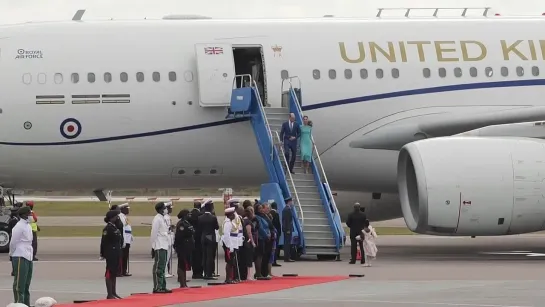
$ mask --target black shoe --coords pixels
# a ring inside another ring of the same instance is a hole
[[[350,261],[349,264],[355,264],[357,262],[353,261]]]
[[[114,296],[107,296],[106,300],[107,299],[118,299]]]
[[[201,275],[194,275],[193,274],[192,279],[203,279],[203,276]]]
[[[114,294],[113,296],[118,299],[122,299],[122,297],[118,296],[120,295]]]
[[[273,263],[272,266],[275,267],[281,267],[281,265],[277,263]]]
[[[295,262],[295,261],[291,259],[286,259],[288,260],[284,260],[284,262]]]
[[[33,261],[39,261],[39,259],[35,257],[34,256]]]
[[[153,290],[153,293],[160,294],[165,294],[172,293],[172,290],[166,289],[161,289],[157,290]]]
[[[123,274],[122,276],[127,277],[133,276],[131,275],[133,274],[125,273],[127,274]]]

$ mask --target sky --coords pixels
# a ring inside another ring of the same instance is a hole
[[[333,15],[337,17],[360,17],[375,16],[378,7],[392,8],[397,7],[474,7],[478,8],[488,6],[503,15],[541,15],[545,10],[545,0],[525,0],[521,1],[507,0],[417,0],[410,1],[404,0],[332,0],[328,1],[322,0],[200,0],[196,1],[180,0],[0,0],[0,24],[9,24],[33,21],[46,21],[67,20],[71,19],[75,12],[80,9],[87,10],[82,20],[112,19],[126,19],[161,18],[166,15],[174,14],[181,15],[203,15],[215,18],[268,18],[291,17],[321,17],[325,15]],[[416,15],[423,16],[432,12],[426,11],[416,11]],[[455,14],[455,11],[440,11],[445,16]],[[389,13],[403,15],[401,11]],[[519,5],[524,2],[524,6]],[[474,13],[478,14],[478,9]]]

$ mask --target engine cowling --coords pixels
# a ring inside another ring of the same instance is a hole
[[[415,233],[454,236],[491,236],[526,233],[543,230],[545,225],[545,141],[537,139],[518,138],[447,137],[423,140],[407,144],[401,149],[398,161],[398,186],[403,215],[408,228]]]

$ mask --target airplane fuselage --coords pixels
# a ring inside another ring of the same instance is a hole
[[[226,119],[226,107],[201,107],[195,45],[201,43],[240,46],[261,46],[264,64],[267,103],[274,107],[281,106],[282,76],[298,76],[302,82],[302,108],[314,123],[313,134],[333,190],[396,193],[396,166],[398,151],[350,149],[349,143],[367,133],[389,124],[452,112],[486,112],[545,104],[545,64],[545,36],[538,31],[545,26],[545,19],[476,18],[472,19],[372,20],[330,19],[297,20],[164,20],[68,22],[0,26],[0,182],[2,186],[26,189],[115,189],[128,188],[257,185],[266,181],[267,177],[249,121]]]

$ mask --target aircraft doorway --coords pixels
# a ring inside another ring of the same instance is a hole
[[[233,46],[233,55],[235,66],[235,71],[236,75],[250,74],[256,83],[258,92],[259,92],[263,105],[268,106],[267,99],[268,97],[266,83],[266,76],[262,46]]]

